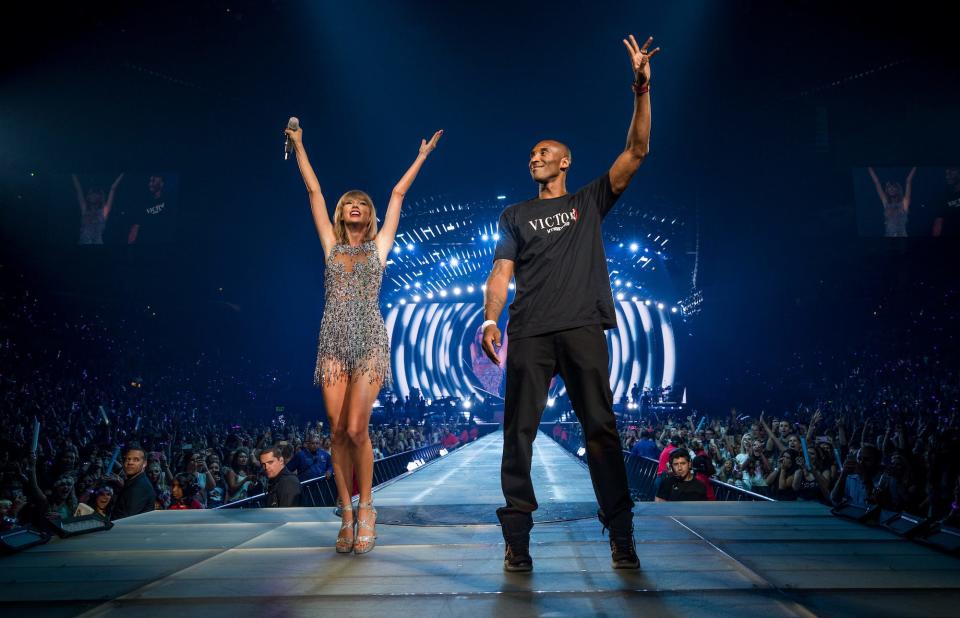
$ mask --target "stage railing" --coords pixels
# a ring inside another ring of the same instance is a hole
[[[443,446],[436,444],[396,454],[389,457],[374,461],[373,483],[375,487],[408,472],[410,464],[416,462],[418,467],[439,457]],[[337,492],[334,476],[322,476],[301,482],[301,506],[316,507],[335,506],[337,498]],[[264,492],[244,499],[228,503],[214,508],[223,509],[261,508],[265,506],[267,497]],[[446,450],[451,451],[462,445],[459,444]]]
[[[632,454],[625,450],[623,454],[631,496],[638,501],[653,501],[656,496],[658,460]],[[715,479],[710,479],[717,501],[776,501],[771,498]],[[554,440],[581,461],[585,461],[585,450],[578,441],[569,441],[565,443],[558,439]],[[552,434],[547,427],[543,431],[552,438]]]

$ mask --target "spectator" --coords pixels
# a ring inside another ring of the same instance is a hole
[[[707,493],[703,483],[696,479],[692,470],[690,455],[686,449],[678,448],[670,452],[669,463],[672,472],[660,485],[655,498],[655,502],[676,501],[700,501],[707,500]]]
[[[194,473],[185,472],[176,475],[171,486],[171,503],[168,509],[175,510],[202,509],[204,508],[200,501],[196,498],[200,491],[200,486]]]
[[[299,481],[303,482],[320,477],[330,478],[332,471],[330,454],[320,448],[320,438],[316,433],[308,434],[307,440],[304,444],[306,448],[298,451],[286,465],[287,469],[297,474]]]
[[[831,498],[834,504],[848,504],[867,509],[875,503],[875,496],[879,479],[880,457],[879,449],[871,444],[864,444],[854,456],[852,452],[845,462],[839,478],[831,493]]]
[[[658,460],[660,455],[660,450],[657,446],[656,442],[653,438],[653,433],[647,430],[642,430],[641,437],[633,446],[630,451],[632,455]]]
[[[112,516],[116,520],[154,510],[156,498],[153,488],[145,474],[146,462],[146,452],[138,445],[132,445],[125,451],[123,467],[125,476],[124,484],[117,497]]]
[[[281,448],[276,445],[265,449],[260,453],[259,458],[268,478],[267,492],[267,507],[291,507],[300,505],[300,485],[295,475],[285,467]]]

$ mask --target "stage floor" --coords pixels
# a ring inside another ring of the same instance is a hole
[[[374,498],[383,516],[376,549],[366,556],[336,555],[332,546],[339,524],[330,509],[183,511],[154,512],[121,521],[110,531],[56,541],[0,560],[0,609],[6,615],[55,616],[269,616],[616,616],[620,615],[719,616],[955,616],[960,605],[960,561],[877,530],[833,517],[823,506],[804,503],[735,503],[637,504],[635,522],[641,571],[612,571],[606,538],[600,535],[588,474],[580,464],[546,436],[537,439],[534,472],[541,508],[531,545],[536,571],[525,575],[502,572],[503,542],[492,511],[503,501],[499,489],[500,432],[458,450],[378,490]]]

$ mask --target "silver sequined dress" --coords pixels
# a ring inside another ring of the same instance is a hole
[[[325,285],[326,302],[320,330],[314,382],[316,386],[323,386],[345,379],[367,378],[371,384],[381,379],[384,387],[390,387],[391,377],[389,342],[385,326],[379,307],[379,293],[384,269],[380,261],[374,240],[356,247],[340,244],[333,247],[326,261]]]

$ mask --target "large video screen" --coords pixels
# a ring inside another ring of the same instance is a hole
[[[960,237],[960,166],[922,166],[876,167],[854,168],[853,175],[858,228],[860,236],[897,238],[916,237]]]

